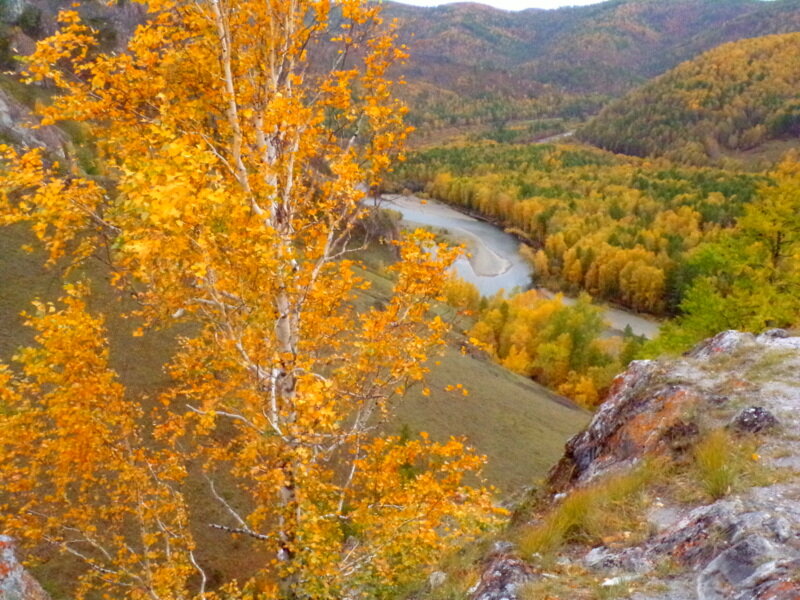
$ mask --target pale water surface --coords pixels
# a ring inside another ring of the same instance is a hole
[[[492,296],[502,289],[509,293],[515,288],[526,290],[532,286],[532,266],[519,252],[520,242],[513,236],[493,225],[460,212],[438,201],[421,199],[414,196],[394,195],[385,195],[381,197],[380,207],[400,212],[408,226],[419,225],[446,230],[452,236],[466,242],[470,256],[460,258],[453,267],[461,278],[475,285],[483,296]],[[605,307],[605,317],[611,329],[621,331],[628,325],[635,334],[651,338],[657,335],[660,323],[654,320],[619,308]],[[564,297],[564,303],[571,304],[575,302],[574,298]],[[544,290],[549,295],[554,293]]]

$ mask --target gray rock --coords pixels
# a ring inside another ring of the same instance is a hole
[[[0,21],[7,23],[15,23],[22,15],[26,5],[23,0],[0,0]]]
[[[773,533],[777,541],[784,543],[788,541],[792,538],[793,534],[791,525],[786,517],[780,516],[776,516],[770,520],[767,524],[768,529]]]
[[[784,339],[790,337],[789,332],[784,329],[779,328],[775,328],[763,332],[759,337],[777,339]]]
[[[445,583],[447,579],[447,575],[442,571],[435,571],[431,573],[428,579],[428,584],[430,589],[434,589],[439,587]]]
[[[520,589],[523,585],[533,579],[533,572],[529,566],[518,557],[508,554],[495,554],[489,558],[483,570],[481,578],[477,585],[471,592],[470,596],[471,600],[516,600]]]
[[[757,433],[777,428],[779,424],[778,419],[768,410],[760,406],[751,406],[740,412],[730,425],[735,430],[744,433]]]
[[[744,582],[743,590],[736,596],[735,600],[793,600],[800,598],[800,559],[767,561],[759,567],[754,574]]]
[[[659,502],[648,510],[647,515],[648,521],[659,533],[674,525],[681,517],[681,509],[675,506],[665,506]]]
[[[599,546],[592,549],[584,556],[583,561],[586,566],[591,569],[607,569],[612,566],[615,562],[613,553],[603,546]]]
[[[0,600],[50,600],[48,595],[17,560],[14,541],[8,536],[0,535]]]
[[[754,535],[747,538],[721,553],[709,563],[699,576],[697,580],[698,600],[725,600],[731,597],[732,593],[746,580],[756,573],[759,566],[773,558],[775,553],[773,545],[762,537]]]
[[[629,575],[625,575],[606,579],[599,585],[602,587],[612,587],[620,585],[631,582],[639,578],[637,576]]]
[[[654,361],[633,361],[626,372],[614,379],[608,396],[586,429],[568,441],[564,456],[550,473],[549,482],[554,491],[560,491],[573,485],[591,480],[611,468],[627,468],[662,445],[669,446],[672,433],[681,422],[687,432],[692,428],[682,420],[683,413],[691,413],[690,407],[702,401],[702,395],[684,386],[664,383],[664,368]],[[674,406],[685,406],[685,410],[675,410]]]
[[[751,334],[732,330],[722,332],[711,338],[700,343],[687,353],[687,357],[706,359],[721,354],[731,354],[744,345],[755,340],[755,336]]]
[[[496,554],[511,553],[514,548],[514,544],[511,542],[503,540],[499,540],[494,542],[492,548],[492,552]]]
[[[62,160],[65,158],[64,147],[67,138],[61,131],[51,126],[44,127],[35,130],[30,127],[38,122],[38,118],[33,115],[30,110],[4,91],[0,89],[0,134],[14,145],[25,149],[34,148],[43,148],[54,158]]]

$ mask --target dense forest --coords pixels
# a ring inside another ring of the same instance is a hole
[[[724,231],[718,240],[702,244],[690,255],[686,270],[692,280],[682,299],[678,318],[665,326],[661,336],[650,345],[648,353],[655,356],[664,351],[685,350],[698,340],[724,330],[733,329],[760,332],[771,327],[791,327],[797,325],[800,312],[800,271],[797,258],[800,251],[800,164],[796,153],[792,153],[770,174],[772,182],[761,185],[754,200],[746,206],[735,227]]]
[[[480,299],[474,287],[455,278],[447,287],[446,298],[452,306],[464,310],[475,318],[467,333],[472,344],[487,351],[496,361],[511,371],[529,377],[592,410],[605,395],[613,379],[642,348],[644,340],[628,332],[618,335],[609,335],[601,307],[593,304],[590,296],[584,293],[572,304],[565,304],[561,295],[551,297],[536,290],[529,290],[506,297],[502,292],[493,297]]]
[[[800,133],[800,74],[796,66],[800,63],[800,32],[745,40],[723,45],[678,67],[610,105],[578,132],[580,138],[611,151],[641,156],[660,155],[684,162],[707,164],[733,152],[750,150],[771,140],[797,138]]]
[[[394,175],[398,186],[423,189],[436,198],[485,215],[514,230],[531,243],[528,249],[539,284],[573,292],[584,289],[593,295],[638,310],[660,315],[674,312],[681,301],[691,276],[685,263],[690,252],[702,242],[715,239],[741,215],[745,204],[752,200],[763,177],[708,168],[677,167],[665,162],[653,163],[586,148],[546,145],[510,145],[488,143],[426,150],[411,156]]]
[[[661,337],[644,348],[646,354],[680,350],[719,330],[737,328],[754,331],[794,324],[799,307],[796,257],[800,244],[800,174],[794,153],[772,172],[758,174],[705,167],[676,166],[664,160],[648,161],[580,146],[481,144],[432,149],[413,154],[395,176],[395,185],[418,188],[439,199],[490,218],[525,240],[521,250],[531,260],[538,286],[575,293],[581,290],[638,311],[679,317],[666,327]],[[499,343],[502,328],[495,327],[500,358],[506,360],[511,346]]]

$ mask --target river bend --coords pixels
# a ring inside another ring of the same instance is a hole
[[[514,289],[526,290],[532,286],[532,266],[519,252],[520,241],[496,226],[460,212],[445,204],[432,200],[423,200],[414,196],[396,195],[384,195],[381,199],[381,207],[400,212],[405,223],[410,226],[418,225],[446,230],[448,235],[466,244],[469,255],[460,257],[453,266],[460,277],[476,286],[483,296],[492,296],[502,289],[510,292]],[[611,307],[604,307],[604,315],[611,329],[622,332],[629,325],[634,333],[651,339],[657,335],[660,325],[657,321],[629,311]],[[564,303],[571,304],[575,302],[574,298],[564,297]],[[547,294],[554,295],[549,290],[541,290]]]

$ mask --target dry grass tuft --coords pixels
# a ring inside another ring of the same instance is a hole
[[[559,504],[546,514],[541,522],[522,531],[519,541],[520,549],[525,556],[539,555],[546,558],[556,552],[567,543],[590,543],[601,541],[633,542],[646,532],[642,531],[642,521],[639,516],[644,505],[644,493],[647,486],[661,469],[652,461],[627,474],[607,478],[584,488],[574,490]]]
[[[720,499],[731,492],[738,478],[742,475],[743,469],[742,461],[730,435],[724,429],[718,429],[711,432],[694,447],[694,465],[699,483],[707,495],[714,499]]]

